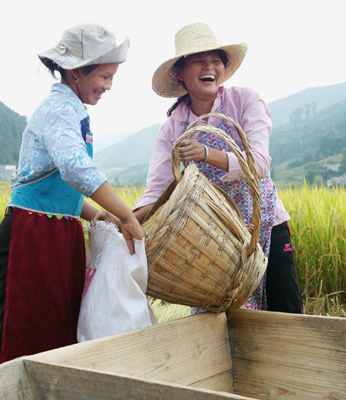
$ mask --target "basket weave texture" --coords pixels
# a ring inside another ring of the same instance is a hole
[[[259,237],[261,212],[260,207],[259,184],[255,163],[245,134],[237,122],[225,115],[212,113],[204,115],[191,124],[185,132],[174,144],[172,156],[172,166],[175,179],[158,200],[143,221],[143,226],[147,231],[146,250],[148,262],[148,281],[147,294],[168,302],[202,308],[215,312],[220,312],[241,307],[257,287],[266,269],[267,260],[258,241]],[[251,223],[247,228],[235,203],[226,193],[207,179],[193,163],[186,166],[182,175],[180,168],[178,149],[183,140],[198,132],[213,133],[224,140],[237,157],[250,187],[253,198],[253,214]],[[228,120],[236,127],[243,142],[246,154],[246,160],[235,142],[220,129],[207,125],[196,125],[197,121],[210,116],[217,116]]]

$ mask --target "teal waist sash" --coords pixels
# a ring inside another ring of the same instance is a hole
[[[37,180],[20,186],[13,189],[11,200],[14,207],[40,212],[47,214],[60,215],[75,217],[80,217],[84,198],[84,195],[71,187],[71,186],[61,179],[60,171],[55,170],[47,175]]]

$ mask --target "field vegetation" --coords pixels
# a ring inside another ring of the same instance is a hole
[[[302,291],[304,310],[305,314],[346,317],[346,215],[345,211],[346,197],[346,188],[335,187],[330,188],[305,185],[303,186],[286,188],[279,191],[280,196],[292,218],[290,224],[297,268]],[[189,307],[173,304],[165,304],[159,300],[149,299],[155,314],[160,322],[182,317],[189,314]],[[113,187],[117,193],[131,208],[143,192],[144,187],[140,186],[129,187],[125,186]],[[0,182],[0,220],[2,220],[6,206],[10,196],[9,182]],[[84,224],[86,239],[87,241],[87,224]]]

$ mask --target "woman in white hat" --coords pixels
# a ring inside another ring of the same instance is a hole
[[[85,274],[85,246],[83,229],[80,218],[90,221],[99,210],[84,198],[89,197],[115,216],[132,254],[135,250],[132,238],[143,239],[144,232],[131,210],[115,193],[104,175],[92,161],[92,137],[88,113],[84,104],[96,105],[106,91],[111,89],[113,76],[126,59],[129,43],[127,38],[118,46],[115,40],[114,35],[102,26],[91,24],[81,24],[65,31],[57,46],[37,55],[53,75],[57,70],[61,76],[61,82],[53,85],[50,94],[38,107],[29,121],[23,135],[17,176],[12,181],[11,185],[13,190],[5,216],[0,227],[0,318],[1,362],[22,356],[76,343],[77,324]]]
[[[152,156],[144,194],[136,203],[134,207],[137,218],[141,220],[173,179],[172,166],[172,148],[174,141],[182,135],[190,123],[202,115],[210,112],[226,114],[240,124],[247,135],[255,160],[260,180],[261,204],[261,223],[260,242],[265,254],[269,255],[271,232],[274,222],[279,223],[286,221],[289,217],[279,199],[278,204],[276,190],[270,176],[269,136],[271,128],[270,110],[256,91],[248,88],[226,88],[221,85],[230,78],[241,65],[247,51],[246,43],[224,46],[217,42],[209,25],[198,23],[186,26],[177,32],[175,38],[176,56],[160,65],[153,75],[152,83],[154,91],[162,97],[178,97],[177,101],[168,112],[168,118],[158,132]],[[234,199],[246,224],[250,224],[252,213],[252,195],[237,158],[229,149],[226,143],[215,135],[206,135],[201,132],[193,138],[184,140],[181,144],[179,151],[180,160],[184,162],[195,162],[200,170],[214,183],[220,187]],[[243,307],[254,309],[267,309],[264,277],[260,285]],[[199,121],[219,128],[226,132],[244,150],[239,136],[233,125],[222,119],[210,116],[207,121]]]

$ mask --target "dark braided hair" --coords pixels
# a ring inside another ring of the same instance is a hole
[[[167,117],[171,116],[174,111],[178,106],[180,103],[189,98],[189,94],[187,92],[186,94],[178,98],[174,104],[168,109],[167,113]]]

